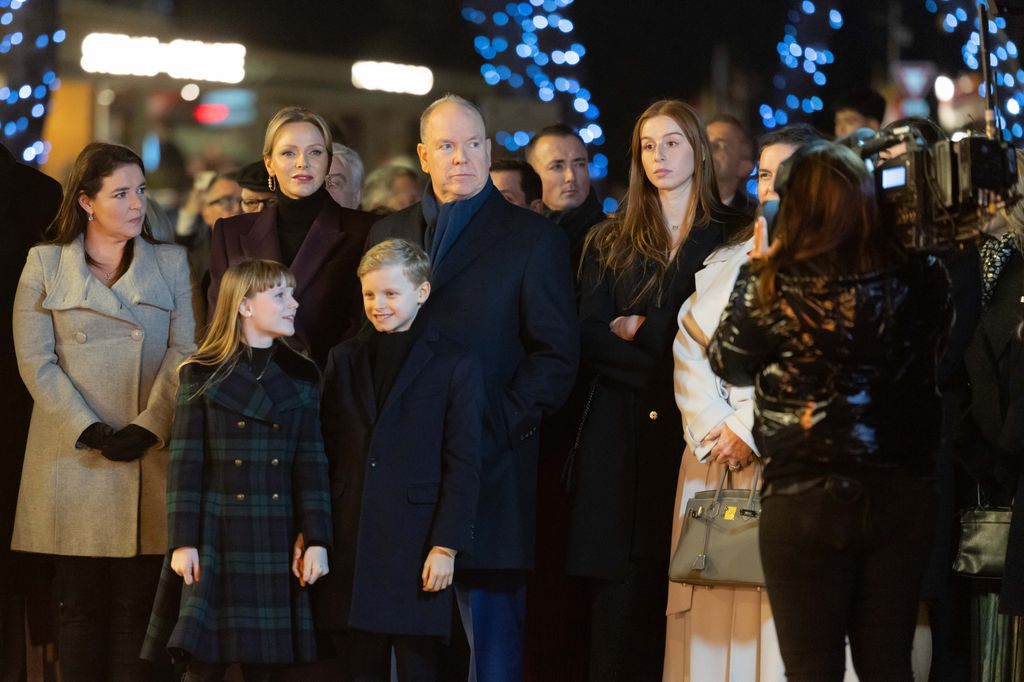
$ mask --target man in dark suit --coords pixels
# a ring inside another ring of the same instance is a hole
[[[0,429],[0,452],[4,453],[0,470],[0,587],[0,609],[2,621],[0,628],[0,679],[21,679],[25,673],[24,619],[23,598],[27,578],[34,573],[25,564],[25,556],[18,557],[9,550],[28,429],[33,405],[32,400],[19,375],[13,343],[12,312],[16,289],[29,249],[43,239],[45,230],[57,214],[62,196],[61,187],[57,182],[35,169],[19,163],[5,147],[0,146],[0,186],[6,191],[0,192],[0,228],[4,246],[0,251],[2,285],[0,289],[3,305],[0,315],[0,384],[5,388],[0,394],[0,414],[4,414],[4,428]]]
[[[490,682],[521,681],[526,572],[534,566],[538,440],[540,418],[558,408],[571,390],[578,362],[579,346],[568,242],[564,232],[544,218],[507,202],[489,181],[490,145],[479,110],[463,99],[450,94],[428,106],[421,119],[421,142],[417,148],[421,166],[432,178],[422,202],[381,220],[370,229],[369,245],[391,238],[403,238],[423,246],[432,258],[432,295],[426,309],[439,328],[478,355],[484,369],[486,397],[480,498],[472,550],[457,557],[456,594],[474,659],[469,679]]]
[[[590,180],[588,151],[582,139],[574,129],[562,122],[539,129],[524,150],[526,160],[541,178],[544,215],[558,224],[565,232],[569,239],[574,273],[579,264],[585,238],[591,227],[605,219],[604,211]]]

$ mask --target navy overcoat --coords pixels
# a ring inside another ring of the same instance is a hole
[[[482,362],[486,395],[482,457],[482,475],[474,544],[470,554],[458,556],[458,569],[532,569],[534,561],[537,494],[538,428],[542,417],[559,408],[572,389],[579,359],[579,330],[576,318],[575,295],[567,237],[561,228],[535,213],[508,203],[490,184],[483,191],[490,194],[431,274],[432,293],[424,308],[445,335],[454,338]],[[370,230],[369,246],[391,238],[401,238],[423,246],[427,226],[419,203],[377,222]]]
[[[332,536],[327,468],[319,420],[319,373],[312,362],[279,342],[273,359],[259,379],[245,361],[240,361],[227,377],[193,397],[210,377],[212,369],[192,363],[183,367],[172,435],[167,495],[169,546],[142,656],[159,660],[166,648],[175,658],[194,658],[208,663],[227,662],[283,664],[317,659],[309,592],[291,573],[291,550],[298,531],[303,532],[307,543],[330,547]],[[169,567],[172,549],[195,546],[199,551],[200,581],[188,587]]]
[[[333,349],[329,357],[322,403],[325,445],[330,467],[335,540],[330,556],[331,573],[314,587],[317,627],[330,630],[348,628],[392,634],[448,636],[451,628],[453,590],[427,594],[421,588],[422,565],[431,547],[440,546],[463,552],[471,547],[479,485],[480,451],[484,398],[481,370],[475,357],[462,351],[428,322],[413,343],[378,414],[367,341],[374,332],[371,328]]]

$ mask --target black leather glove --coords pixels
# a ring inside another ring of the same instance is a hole
[[[99,450],[103,448],[107,441],[114,433],[113,429],[107,424],[100,422],[95,422],[85,429],[79,437],[77,442],[86,447]]]
[[[102,448],[102,455],[111,461],[126,462],[135,460],[141,457],[147,449],[158,442],[158,437],[144,428],[133,424],[130,424],[119,431],[110,436]]]

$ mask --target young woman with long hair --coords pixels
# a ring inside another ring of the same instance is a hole
[[[182,365],[168,476],[168,520],[169,546],[142,656],[159,661],[168,652],[174,660],[187,661],[187,682],[220,681],[229,663],[241,663],[248,682],[275,679],[284,665],[317,660],[309,595],[306,587],[328,571],[326,548],[332,537],[327,471],[319,420],[319,372],[312,361],[290,348],[283,339],[294,334],[297,303],[293,296],[295,279],[287,268],[273,261],[251,260],[227,269],[208,331],[198,351]]]
[[[844,642],[849,638],[854,666],[861,679],[912,680],[911,647],[917,619],[920,581],[927,562],[934,521],[934,453],[938,445],[942,409],[936,386],[936,365],[952,319],[948,277],[937,259],[904,252],[896,235],[879,221],[872,176],[854,152],[831,143],[815,142],[802,147],[780,169],[774,186],[781,199],[772,241],[766,256],[741,270],[727,308],[707,350],[713,370],[736,387],[756,384],[754,440],[766,465],[760,532],[761,559],[788,681],[842,680],[845,666]]]
[[[673,395],[671,345],[676,332],[675,317],[681,303],[694,291],[694,275],[706,258],[736,227],[737,216],[719,202],[712,157],[703,122],[692,108],[680,101],[666,100],[651,105],[639,118],[633,130],[629,189],[621,212],[593,229],[586,240],[581,268],[581,329],[582,371],[593,376],[593,392],[576,463],[567,560],[568,573],[590,579],[591,613],[590,680],[660,679],[663,658],[667,564],[675,480],[685,444]]]

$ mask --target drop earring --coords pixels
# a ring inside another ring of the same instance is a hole
[[[267,182],[269,190],[272,192],[276,191],[277,185],[275,176],[268,176],[268,180]]]

